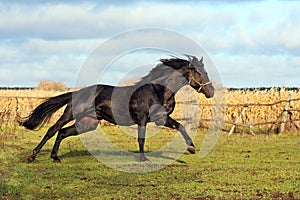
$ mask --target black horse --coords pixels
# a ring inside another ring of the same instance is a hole
[[[61,162],[57,154],[61,141],[65,138],[76,135],[96,129],[101,119],[117,125],[128,126],[138,124],[138,138],[140,157],[140,161],[146,161],[147,159],[144,153],[144,149],[146,126],[148,122],[154,122],[158,127],[162,125],[173,129],[177,129],[183,136],[188,147],[187,150],[191,153],[195,153],[195,148],[192,140],[186,132],[184,126],[169,116],[173,112],[175,105],[175,94],[179,89],[188,84],[198,92],[204,94],[208,99],[214,96],[214,88],[208,77],[207,73],[204,68],[203,57],[199,60],[194,56],[186,55],[188,59],[182,59],[174,57],[167,59],[161,59],[159,64],[146,76],[132,86],[117,87],[106,85],[96,85],[84,88],[74,92],[70,92],[50,98],[43,103],[36,107],[28,117],[19,120],[20,125],[32,130],[39,128],[49,120],[52,114],[65,105],[66,105],[64,112],[60,118],[53,126],[49,128],[46,134],[27,159],[28,162],[33,162],[43,146],[58,130],[58,134],[50,157],[56,162]],[[75,119],[74,125],[63,128],[65,125]]]

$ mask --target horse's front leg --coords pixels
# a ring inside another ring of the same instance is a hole
[[[148,160],[145,155],[144,149],[145,139],[146,130],[146,126],[140,126],[139,124],[138,129],[138,139],[139,147],[140,157],[140,161],[145,162],[143,161],[148,161]]]
[[[164,125],[164,126],[174,129],[178,130],[182,135],[184,137],[185,141],[188,146],[187,150],[192,154],[195,154],[195,147],[192,140],[188,134],[187,133],[183,125],[178,122],[170,117],[171,116],[168,116]]]

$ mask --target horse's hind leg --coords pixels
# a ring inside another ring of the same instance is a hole
[[[86,116],[88,117],[84,117],[79,120],[75,122],[75,124],[69,127],[64,128],[59,131],[54,145],[51,154],[51,158],[52,158],[54,162],[60,162],[60,158],[57,156],[59,147],[62,140],[70,136],[75,136],[82,133],[86,132],[91,131],[97,128],[98,124],[99,121],[96,119]]]
[[[57,131],[58,131],[65,125],[72,120],[73,120],[72,113],[69,107],[68,106],[65,110],[65,111],[58,121],[51,127],[50,127],[45,135],[41,141],[36,147],[33,151],[32,154],[27,157],[27,162],[30,163],[34,161],[37,155],[48,140],[54,136]]]
[[[78,135],[78,133],[76,129],[75,125],[72,125],[72,126],[65,128],[61,129],[58,134],[50,156],[53,160],[55,162],[60,162],[60,158],[57,155],[60,144],[63,139],[69,137],[69,136],[73,136]]]

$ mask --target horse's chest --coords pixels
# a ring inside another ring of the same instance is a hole
[[[175,100],[173,97],[169,99],[163,103],[163,105],[167,113],[170,114],[172,113],[175,107]]]

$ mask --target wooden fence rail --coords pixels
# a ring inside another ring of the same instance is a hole
[[[231,108],[238,109],[237,115],[233,120],[227,115],[232,115],[232,113],[225,113],[224,123],[228,126],[226,127],[230,126],[229,131],[229,135],[233,134],[238,127],[248,128],[250,134],[255,134],[254,127],[267,125],[271,125],[266,129],[266,132],[270,132],[272,130],[277,133],[282,133],[288,131],[292,128],[294,131],[298,131],[300,128],[300,119],[299,115],[300,111],[300,107],[295,107],[294,103],[300,101],[300,98],[292,98],[290,95],[289,98],[285,100],[281,100],[270,103],[252,103],[230,104],[211,104],[207,103],[203,104],[199,103],[196,101],[191,101],[177,102],[177,104],[182,105],[186,104],[193,105],[197,105],[208,109],[214,106],[225,107]],[[0,125],[4,123],[11,123],[15,121],[17,114],[26,115],[37,106],[41,102],[49,97],[21,96],[0,96]],[[246,114],[249,108],[256,107],[268,107],[277,106],[278,105],[279,107],[276,120],[264,121],[250,121],[251,116]],[[209,117],[200,116],[200,122],[205,122],[208,124],[214,119],[209,119]],[[285,103],[281,110],[279,105],[282,104]],[[248,122],[243,119],[247,116]],[[62,112],[62,109],[57,115],[59,116]],[[58,118],[54,116],[54,120]],[[299,113],[296,115],[293,113]]]
[[[237,107],[243,107],[235,121],[229,121],[224,118],[224,124],[232,125],[227,135],[232,135],[237,127],[244,127],[249,129],[249,133],[253,135],[255,134],[253,128],[257,126],[268,125],[272,125],[266,132],[268,133],[273,129],[275,133],[285,133],[288,123],[288,129],[294,131],[299,131],[300,127],[300,117],[293,118],[293,112],[300,112],[300,108],[294,108],[294,102],[300,101],[300,98],[292,98],[291,96],[286,100],[281,100],[270,103],[256,103],[234,104],[198,104],[200,106],[204,106]],[[276,120],[260,122],[256,122],[248,123],[241,122],[241,120],[245,115],[246,110],[250,107],[264,107],[277,105],[282,103],[286,103],[284,107]],[[180,104],[196,104],[198,103],[194,101],[187,102],[177,102]],[[212,119],[207,119],[203,118],[199,120],[208,122],[215,121]]]

